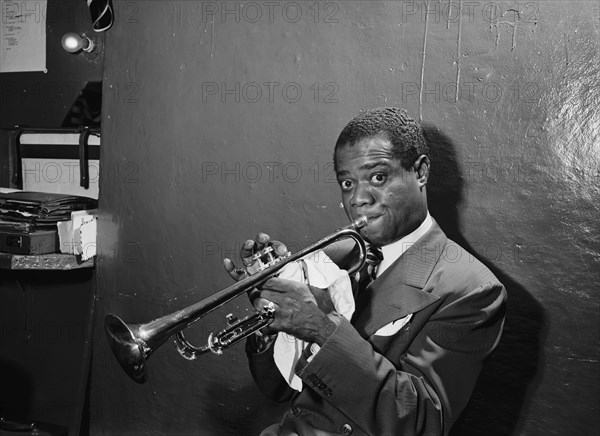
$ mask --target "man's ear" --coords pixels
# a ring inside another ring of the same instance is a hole
[[[414,164],[414,169],[417,176],[417,180],[420,188],[421,188],[427,184],[430,170],[430,162],[429,158],[425,155],[421,155],[417,159]]]

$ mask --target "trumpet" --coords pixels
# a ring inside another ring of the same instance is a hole
[[[279,257],[273,255],[271,246],[253,256],[260,264],[259,271],[212,295],[192,305],[144,324],[127,324],[114,314],[108,314],[105,318],[105,332],[110,347],[123,370],[137,383],[144,383],[148,376],[147,361],[151,354],[171,337],[175,336],[174,342],[180,355],[189,360],[194,360],[198,356],[210,351],[216,354],[222,354],[223,350],[228,348],[271,323],[274,316],[274,304],[266,305],[262,311],[257,311],[240,320],[231,314],[227,315],[229,326],[217,334],[210,334],[206,345],[199,347],[193,345],[186,340],[182,331],[214,310],[264,282],[275,275],[288,263],[296,261],[341,239],[349,238],[354,240],[358,249],[358,261],[347,271],[350,275],[354,274],[364,265],[366,253],[365,242],[357,231],[368,223],[366,216],[361,216],[349,225],[341,228],[298,252]]]

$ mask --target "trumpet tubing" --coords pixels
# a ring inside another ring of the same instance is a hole
[[[105,331],[108,342],[117,360],[125,372],[136,382],[144,383],[148,378],[147,361],[151,354],[172,336],[175,336],[175,344],[180,354],[187,359],[191,360],[209,351],[222,355],[222,350],[233,345],[271,322],[274,310],[272,306],[256,312],[241,320],[235,319],[232,315],[228,315],[229,327],[215,335],[211,333],[205,346],[197,347],[189,343],[182,331],[214,310],[255,287],[274,275],[286,265],[323,248],[339,239],[350,238],[355,240],[359,250],[357,263],[348,272],[352,274],[358,271],[364,263],[366,250],[364,241],[357,230],[367,225],[367,218],[362,216],[347,226],[342,228],[294,254],[274,259],[263,266],[260,271],[206,298],[187,307],[144,324],[133,324],[129,325],[114,314],[108,314],[105,318]]]

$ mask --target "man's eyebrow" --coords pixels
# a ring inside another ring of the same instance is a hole
[[[372,161],[374,162],[369,162],[359,167],[359,170],[370,170],[375,168],[380,167],[390,168],[392,166],[386,161]],[[346,170],[338,170],[336,173],[336,177],[338,178],[346,176],[351,173],[350,172]]]
[[[382,166],[383,167],[389,168],[390,166],[389,162],[385,161],[374,161],[372,162],[368,162],[363,165],[358,169],[365,170],[369,170],[378,167]]]

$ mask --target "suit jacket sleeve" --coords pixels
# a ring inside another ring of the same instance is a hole
[[[391,338],[392,343],[385,356],[376,352],[370,342],[361,337],[351,324],[340,315],[337,329],[310,362],[300,361],[296,370],[305,383],[369,435],[388,435],[447,434],[468,401],[485,357],[495,348],[501,333],[504,316],[505,290],[499,282],[492,282],[458,296],[447,295],[407,348],[394,347],[393,341],[400,341],[401,333]]]

